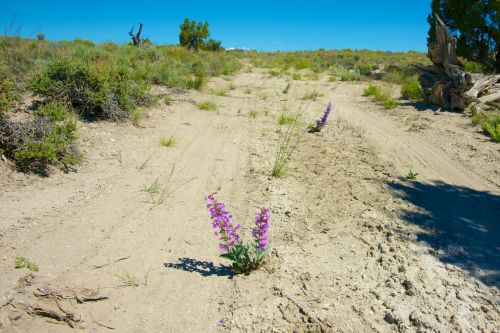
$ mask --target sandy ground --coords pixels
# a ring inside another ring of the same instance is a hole
[[[63,173],[56,170],[48,179],[11,172],[6,164],[0,164],[0,332],[64,332],[81,329],[86,332],[358,332],[496,332],[500,330],[498,289],[500,281],[499,235],[500,197],[499,150],[462,115],[428,109],[409,104],[392,111],[382,110],[362,94],[364,83],[351,84],[321,81],[293,81],[288,95],[281,92],[287,84],[286,78],[267,78],[264,73],[256,70],[227,79],[213,79],[205,91],[174,95],[172,103],[149,110],[140,127],[105,122],[80,124],[80,144],[86,157],[77,172]],[[258,206],[271,208],[271,254],[265,267],[247,276],[231,274],[219,253],[203,197],[215,190],[248,235]],[[278,137],[277,119],[285,102],[303,108],[302,127],[320,117],[328,101],[335,105],[329,125],[319,134],[306,134],[291,160],[286,178],[274,178],[270,175]],[[155,206],[141,188],[157,179],[169,184],[164,202]],[[35,262],[40,269],[30,277],[28,269],[14,269],[15,256],[23,256]],[[78,303],[74,295],[87,293],[83,288],[97,290],[108,299]],[[65,314],[66,322],[33,315],[37,307]],[[212,100],[220,107],[217,112],[197,110],[196,102]],[[173,147],[160,147],[160,138],[173,135],[177,142]],[[316,101],[300,100],[308,90],[321,93]],[[410,169],[420,174],[414,181],[403,178]],[[214,96],[213,89],[227,89],[227,96]]]

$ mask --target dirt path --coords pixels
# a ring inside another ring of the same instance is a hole
[[[139,129],[125,124],[89,123],[81,125],[82,141],[87,158],[77,173],[57,173],[46,180],[2,171],[2,192],[0,196],[0,329],[9,332],[67,332],[70,326],[27,314],[26,304],[58,308],[54,301],[33,296],[36,288],[97,288],[105,292],[109,299],[78,304],[63,299],[62,308],[76,313],[83,320],[76,325],[95,332],[106,332],[111,327],[120,332],[212,332],[218,330],[240,332],[438,332],[494,332],[498,327],[498,226],[499,188],[479,174],[473,174],[429,141],[402,130],[389,116],[363,109],[362,85],[293,81],[293,94],[285,96],[281,93],[287,81],[267,78],[260,72],[238,74],[232,81],[236,89],[228,89],[228,81],[216,78],[204,93],[192,92],[174,97],[173,105],[154,108]],[[256,207],[269,206],[272,211],[272,253],[267,267],[249,276],[232,277],[221,261],[202,197],[216,190],[248,234]],[[305,123],[318,117],[328,100],[335,104],[334,118],[325,132],[307,136],[291,163],[288,177],[277,179],[269,177],[277,136],[277,120],[283,99],[297,99],[312,88],[323,94],[316,102],[306,103]],[[154,206],[141,188],[158,178],[164,185],[173,167],[172,188],[179,188],[161,204]],[[28,285],[18,282],[28,271],[12,268],[16,254],[34,260],[41,269]],[[199,111],[193,102],[215,100],[219,112]],[[159,138],[173,135],[178,142],[174,147],[160,147]],[[410,182],[401,178],[411,167],[420,173],[418,181]],[[214,96],[209,89],[227,89],[229,96]]]
[[[393,164],[396,170],[402,174],[410,169],[419,170],[420,179],[427,181],[439,180],[446,183],[473,188],[482,191],[490,191],[499,192],[499,187],[477,174],[474,170],[468,169],[455,161],[436,146],[431,137],[421,138],[409,135],[403,128],[398,128],[392,120],[386,117],[381,117],[379,113],[366,111],[362,96],[363,92],[362,86],[343,85],[338,87],[333,93],[331,98],[335,101],[339,115],[351,123],[356,124],[363,130],[367,137],[378,150],[378,156],[386,162]]]

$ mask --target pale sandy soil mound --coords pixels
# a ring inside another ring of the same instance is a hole
[[[57,170],[47,179],[12,172],[0,161],[0,332],[65,332],[84,328],[85,332],[357,332],[499,332],[499,258],[500,181],[498,147],[475,129],[464,115],[423,110],[417,105],[406,105],[389,112],[381,109],[362,94],[364,84],[334,83],[326,81],[293,81],[289,94],[282,94],[288,80],[268,77],[256,70],[231,78],[213,80],[205,91],[174,95],[171,106],[161,105],[151,110],[140,126],[108,123],[80,123],[81,143],[86,159],[77,172],[65,174]],[[215,190],[248,235],[258,206],[271,208],[271,254],[266,266],[250,275],[232,275],[219,253],[203,197]],[[285,102],[303,105],[302,127],[320,117],[328,101],[335,106],[328,126],[319,134],[306,134],[291,161],[285,178],[272,178],[271,172],[278,136],[278,117]],[[163,202],[155,205],[141,189],[156,180],[169,185]],[[40,269],[30,277],[28,269],[14,269],[15,256],[23,256],[35,262]],[[195,103],[209,100],[218,104],[218,112],[199,110]],[[159,138],[174,135],[176,145],[162,148]],[[316,101],[301,101],[301,96],[314,90],[320,94]],[[63,316],[58,321],[34,314],[42,310]],[[413,182],[404,178],[410,169],[420,174]],[[225,89],[228,96],[216,96],[211,89]]]

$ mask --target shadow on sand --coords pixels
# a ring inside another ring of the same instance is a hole
[[[500,196],[489,192],[482,192],[470,188],[452,185],[438,181],[429,183],[401,180],[401,182],[388,184],[401,198],[421,208],[421,212],[407,211],[401,212],[402,218],[408,222],[422,227],[425,231],[417,235],[419,241],[425,241],[436,250],[436,254],[442,262],[458,265],[467,270],[484,283],[491,286],[498,286],[500,281]]]
[[[164,267],[171,268],[181,270],[188,272],[193,272],[198,273],[203,276],[211,276],[232,277],[234,274],[229,266],[225,266],[221,265],[216,267],[212,262],[200,261],[191,258],[183,257],[184,258],[179,258],[177,263],[164,263]]]

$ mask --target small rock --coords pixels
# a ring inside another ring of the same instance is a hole
[[[414,311],[412,311],[409,317],[409,319],[413,326],[419,327],[430,328],[433,326],[431,324],[423,314],[416,310]]]
[[[390,324],[394,324],[396,325],[402,322],[401,318],[398,318],[393,312],[389,312],[385,314],[384,319],[384,320]]]
[[[405,291],[408,296],[412,296],[416,295],[416,290],[414,284],[409,280],[405,280],[402,284],[405,289]]]

